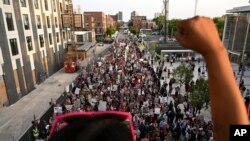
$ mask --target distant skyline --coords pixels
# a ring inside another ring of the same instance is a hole
[[[102,11],[106,14],[114,15],[118,13],[119,11],[123,12],[123,20],[127,22],[130,18],[131,11],[137,11],[140,15],[147,16],[148,19],[153,19],[156,12],[161,12],[163,7],[163,0],[73,0],[74,7],[75,9],[80,5],[83,12],[86,11]],[[197,13],[199,15],[212,17],[221,16],[226,14],[226,10],[231,9],[234,7],[243,6],[249,5],[249,0],[198,0],[198,4]],[[194,15],[195,0],[170,0],[169,5],[169,20],[174,18],[183,19],[195,16]]]

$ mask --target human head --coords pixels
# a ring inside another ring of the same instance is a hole
[[[102,140],[109,141],[132,141],[131,133],[128,127],[123,123],[122,123],[115,119],[102,118],[98,118],[92,117],[94,118],[81,119],[74,121],[68,125],[64,128],[60,130],[50,138],[50,141],[98,141]]]

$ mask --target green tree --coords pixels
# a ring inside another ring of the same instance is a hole
[[[165,23],[164,24],[165,19],[164,16],[160,16],[153,19],[153,20],[156,24],[158,26],[158,30],[161,31]]]
[[[213,20],[216,26],[220,36],[221,39],[223,35],[224,27],[225,19],[222,17],[216,17],[214,18],[213,19]]]
[[[175,35],[177,31],[177,21],[178,23],[179,19],[171,19],[173,20],[168,20],[168,35],[171,37]]]
[[[193,76],[193,71],[189,68],[187,68],[184,64],[183,66],[182,64],[177,67],[178,68],[173,69],[173,77],[180,85],[181,86],[186,82],[190,82],[192,80]]]
[[[189,100],[190,100],[192,105],[196,108],[196,112],[197,112],[203,108],[203,107],[208,108],[209,102],[210,102],[208,88],[209,90],[208,85],[208,81],[206,80],[202,77],[196,82],[197,83],[190,88]]]
[[[133,33],[133,34],[138,36],[139,34],[139,29],[134,27],[130,27],[130,32]]]
[[[128,25],[128,27],[132,27],[133,25],[133,24],[132,20],[129,20]]]
[[[116,31],[114,27],[109,27],[108,29],[107,27],[106,34],[110,37],[112,37],[110,36],[116,32],[114,31]]]

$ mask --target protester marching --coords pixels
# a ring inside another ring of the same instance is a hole
[[[119,111],[130,112],[133,117],[133,121],[136,139],[139,141],[146,139],[150,141],[158,141],[177,140],[175,141],[202,140],[207,141],[212,140],[212,129],[213,125],[211,121],[205,121],[203,116],[196,112],[188,99],[188,92],[187,88],[194,82],[186,83],[185,86],[186,90],[182,90],[179,84],[173,79],[171,69],[164,64],[174,65],[176,59],[173,57],[170,62],[158,59],[146,51],[142,51],[137,47],[136,43],[128,40],[116,41],[104,56],[100,56],[90,63],[88,68],[83,68],[78,76],[73,83],[73,89],[66,88],[67,98],[64,103],[54,103],[54,114],[49,121],[34,121],[33,138],[46,140],[48,136],[54,116],[75,111]],[[193,71],[195,67],[193,60],[187,60],[184,64],[191,67]],[[198,70],[199,76],[204,70],[199,66]],[[60,123],[57,128],[60,129]]]

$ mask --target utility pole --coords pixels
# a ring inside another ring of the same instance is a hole
[[[198,1],[199,0],[195,0],[195,5],[194,16],[198,15],[197,14]]]
[[[168,32],[166,31],[168,31],[168,27],[167,23],[169,11],[169,0],[163,0],[164,6],[164,16],[165,14],[164,18],[165,16],[164,21],[164,43],[168,42],[167,41],[167,36]]]

